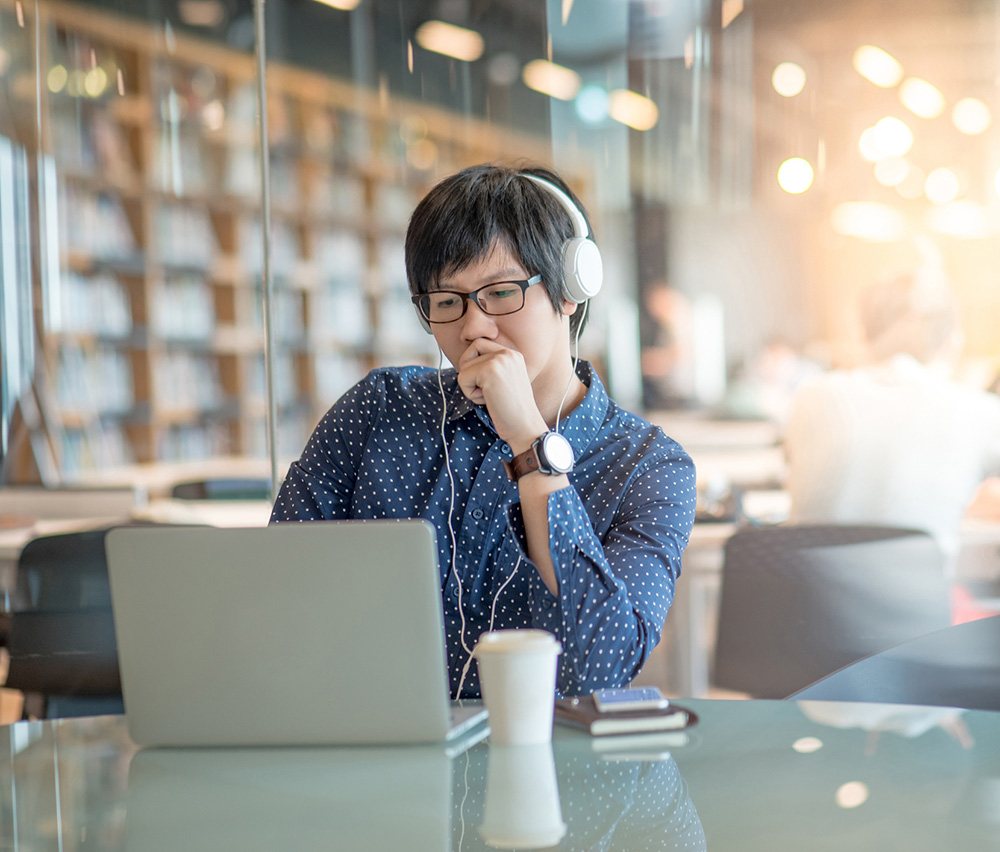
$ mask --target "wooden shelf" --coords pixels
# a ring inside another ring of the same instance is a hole
[[[54,158],[62,211],[72,220],[60,235],[59,264],[83,310],[59,331],[58,317],[40,317],[43,394],[54,400],[46,425],[66,477],[107,462],[92,445],[95,434],[128,457],[116,461],[145,463],[216,454],[246,455],[263,452],[263,330],[260,315],[260,217],[254,57],[191,36],[173,35],[168,46],[161,29],[87,6],[41,0],[23,12],[38,31],[43,70],[61,63],[72,74],[84,59],[123,69],[124,94],[113,84],[97,99],[41,90],[39,152]],[[408,214],[438,176],[477,162],[501,160],[511,152],[545,163],[549,144],[419,102],[400,101],[301,69],[270,62],[268,76],[272,177],[272,265],[281,441],[301,447],[319,416],[368,369],[385,362],[430,362],[426,336],[389,327],[394,318],[409,317],[400,252]],[[403,121],[426,128],[426,140],[440,153],[432,169],[423,172],[407,164],[400,128]],[[124,307],[129,326],[113,333],[80,326],[84,316],[99,315],[103,299]],[[75,378],[104,392],[111,404],[102,409],[100,394],[89,411],[74,403]],[[189,82],[202,68],[212,72],[212,91],[196,97]],[[38,278],[39,305],[48,306]],[[13,0],[0,0],[0,8],[13,8]]]

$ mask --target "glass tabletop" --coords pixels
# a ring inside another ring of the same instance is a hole
[[[277,849],[474,850],[494,849],[637,850],[993,850],[1000,849],[1000,714],[982,711],[830,702],[690,701],[702,721],[688,731],[622,739],[594,738],[557,727],[552,745],[502,748],[472,738],[465,748],[432,747],[223,750],[136,750],[121,716],[16,724],[0,731],[0,848],[28,850],[273,850]]]

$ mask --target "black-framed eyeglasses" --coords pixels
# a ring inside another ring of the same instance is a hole
[[[471,299],[485,313],[492,316],[500,316],[515,313],[523,308],[525,301],[525,292],[531,286],[542,281],[542,275],[536,275],[526,280],[491,283],[469,293],[444,290],[436,290],[428,293],[412,296],[411,299],[424,318],[430,323],[447,323],[457,321],[465,315],[468,303]]]

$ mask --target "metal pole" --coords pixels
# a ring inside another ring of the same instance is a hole
[[[272,499],[276,496],[279,482],[277,448],[277,403],[274,385],[275,379],[275,343],[273,337],[273,291],[270,259],[271,239],[269,150],[267,112],[266,73],[265,0],[254,0],[255,37],[255,50],[257,62],[258,127],[262,201],[262,214],[261,218],[263,255],[262,271],[265,373],[267,408],[266,426],[271,475],[271,493]]]

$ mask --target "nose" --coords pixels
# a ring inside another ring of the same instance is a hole
[[[461,334],[463,341],[468,342],[480,338],[493,338],[497,332],[497,327],[492,317],[484,312],[473,299],[469,299],[467,303],[466,312],[460,321],[461,325]]]

